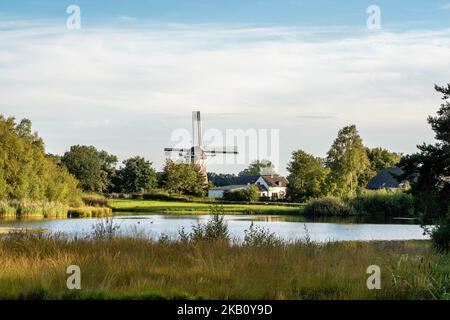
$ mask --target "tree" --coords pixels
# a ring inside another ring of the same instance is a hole
[[[249,186],[248,187],[245,191],[246,199],[247,201],[252,202],[258,201],[260,197],[260,193],[259,188],[255,185],[253,184]]]
[[[181,194],[188,194],[192,195],[201,196],[204,194],[204,178],[198,167],[193,164],[189,163],[176,163],[168,158],[165,163],[161,179],[163,187],[170,192]]]
[[[442,99],[443,101],[435,117],[429,116],[428,121],[435,133],[435,139],[438,141],[434,144],[423,144],[418,146],[419,152],[411,155],[405,156],[400,163],[405,173],[403,177],[411,182],[411,191],[417,199],[417,210],[423,213],[427,216],[446,216],[450,203],[450,83],[445,87],[435,86],[435,90],[443,95]]]
[[[44,148],[44,143],[37,133],[32,133],[32,124],[30,120],[26,119],[17,124],[14,118],[5,118],[0,114],[0,200],[45,200],[59,202],[63,204],[77,206],[81,201],[81,194],[77,187],[78,181],[71,175],[67,171],[64,167],[58,165],[54,158],[46,155]]]
[[[70,151],[66,152],[61,159],[61,162],[67,167],[68,171],[76,177],[80,181],[80,186],[84,191],[101,193],[106,191],[111,185],[111,179],[115,171],[115,167],[117,163],[117,157],[109,154],[105,151],[98,151],[95,147],[91,146],[75,145],[70,148]]]
[[[306,201],[311,198],[315,198],[326,195],[326,179],[329,173],[329,169],[324,167],[321,159],[316,157],[301,150],[298,150],[294,152],[293,151],[291,160],[288,164],[287,169],[289,173],[287,178],[289,182],[287,189],[287,197],[292,200],[301,201]]]
[[[120,189],[124,192],[131,193],[144,192],[150,190],[156,186],[157,178],[155,170],[152,167],[152,163],[146,160],[142,157],[137,156],[123,161],[124,166],[118,171],[118,175],[120,183]]]
[[[391,152],[385,149],[378,147],[376,148],[366,148],[367,155],[370,162],[370,166],[374,173],[378,173],[384,169],[397,165],[400,161],[401,157],[400,153]]]
[[[333,193],[340,195],[345,195],[352,194],[356,191],[358,187],[365,186],[371,174],[370,162],[363,144],[355,125],[351,125],[345,127],[338,132],[338,135],[327,154],[326,163],[331,170],[330,178],[330,182],[334,187]]]
[[[275,169],[274,171],[274,166],[270,160],[266,160],[262,159],[264,160],[256,160],[252,162],[251,163],[247,169],[245,169],[239,173],[239,176],[250,175],[259,175],[264,174],[268,175],[272,174],[276,174]]]

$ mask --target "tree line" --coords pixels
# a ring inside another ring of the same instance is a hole
[[[156,172],[151,163],[142,157],[138,156],[127,159],[118,167],[118,157],[103,150],[98,150],[92,146],[74,145],[61,156],[46,154],[43,141],[36,133],[32,132],[31,121],[25,119],[17,123],[14,118],[0,118],[0,199],[45,199],[64,203],[75,202],[80,196],[80,191],[95,193],[138,193],[147,192],[155,188],[163,188],[172,193],[201,196],[205,194],[204,180],[196,166],[189,163],[180,163],[167,159],[162,172]],[[449,84],[445,87],[435,87],[443,96],[443,102],[435,117],[429,117],[428,121],[435,132],[437,143],[433,145],[425,144],[418,146],[420,152],[406,156],[380,148],[369,148],[364,145],[355,125],[346,126],[339,131],[325,158],[316,157],[302,150],[294,151],[287,167],[289,180],[287,195],[290,201],[304,201],[329,195],[340,196],[351,196],[365,187],[369,179],[381,170],[397,164],[405,170],[405,176],[411,183],[411,192],[418,198],[418,205],[421,212],[442,212],[447,210],[449,201],[450,158],[449,153],[450,128],[449,121]],[[236,175],[222,175],[211,173],[208,178],[218,185],[232,183],[244,175],[276,174],[270,161],[266,160],[258,160],[251,163],[248,168]]]

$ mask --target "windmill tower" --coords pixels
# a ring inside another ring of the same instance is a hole
[[[225,147],[219,148],[208,148],[203,146],[202,135],[202,122],[201,118],[200,111],[192,111],[192,147],[188,148],[165,148],[164,150],[168,155],[172,152],[178,152],[179,156],[182,157],[191,163],[196,165],[199,169],[205,180],[205,186],[208,183],[206,166],[205,162],[208,157],[213,157],[219,154],[238,154],[237,147],[229,148]]]

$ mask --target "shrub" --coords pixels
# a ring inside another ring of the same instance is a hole
[[[255,185],[250,185],[247,189],[243,189],[232,191],[225,191],[223,197],[224,200],[231,201],[243,201],[254,202],[259,200],[259,190],[257,186]]]
[[[401,192],[395,192],[377,191],[375,192],[367,192],[356,197],[348,200],[349,203],[357,214],[368,215],[384,215],[388,216],[399,215],[414,215],[414,199],[412,195]]]
[[[94,239],[101,240],[110,240],[115,237],[116,234],[120,227],[116,223],[115,225],[112,218],[105,218],[107,219],[102,219],[98,221],[95,225],[92,226],[93,230],[93,235]]]
[[[326,197],[319,199],[315,199],[308,202],[304,209],[303,214],[311,216],[319,216],[323,215],[330,216],[349,216],[352,212],[351,208],[343,201],[341,199],[332,197]]]
[[[110,201],[106,198],[104,196],[98,195],[88,195],[83,197],[83,201],[86,206],[95,207],[107,207],[110,205]]]
[[[105,208],[97,207],[86,207],[82,208],[77,208],[69,209],[67,215],[68,218],[87,218],[102,217],[106,217],[112,215],[112,210],[111,208],[103,207]]]
[[[230,201],[247,201],[247,195],[244,189],[240,189],[242,190],[230,191],[225,191],[223,195],[223,200]]]
[[[143,199],[146,200],[154,200],[173,201],[187,201],[189,200],[187,196],[174,195],[164,190],[154,190],[154,191],[147,193],[143,194]]]
[[[206,224],[202,224],[200,223],[192,227],[192,233],[186,233],[183,227],[178,231],[180,240],[182,242],[201,242],[224,241],[229,241],[229,235],[228,226],[224,219],[224,211],[223,206],[219,205],[215,205],[210,207],[212,215]]]
[[[425,232],[430,234],[433,245],[439,252],[446,252],[450,251],[450,207],[449,212],[443,217],[439,220],[435,228],[430,231],[427,229],[425,229]]]
[[[249,246],[263,247],[272,246],[277,246],[283,244],[283,241],[278,237],[277,237],[275,233],[269,231],[268,229],[256,226],[252,222],[248,230],[245,230],[244,245]]]

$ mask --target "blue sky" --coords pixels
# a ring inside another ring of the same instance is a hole
[[[412,153],[421,142],[433,142],[433,133],[426,121],[427,116],[436,112],[441,98],[432,90],[435,83],[442,85],[450,81],[450,1],[258,1],[254,0],[136,1],[23,1],[1,0],[0,5],[0,114],[31,119],[35,128],[44,139],[48,152],[61,154],[74,144],[94,145],[117,155],[122,159],[137,155],[145,156],[160,170],[164,160],[163,148],[179,144],[179,133],[190,131],[191,110],[202,110],[205,132],[225,135],[226,130],[276,130],[279,134],[279,149],[271,156],[283,175],[292,150],[302,149],[317,156],[324,156],[340,128],[355,123],[365,143],[370,147],[380,146],[397,152]],[[225,163],[219,157],[208,162],[209,170],[220,172],[239,172],[252,160],[249,143],[237,141],[239,150],[249,156],[238,163]],[[66,29],[67,5],[78,4],[81,9],[81,30]],[[381,8],[381,30],[366,29],[367,7],[374,4]],[[212,145],[234,144],[226,142],[210,140]]]
[[[2,0],[0,4],[0,12],[17,17],[37,19],[64,19],[63,13],[69,4],[78,4],[83,10],[86,25],[93,25],[105,23],[118,16],[127,16],[145,20],[187,23],[235,23],[259,25],[288,25],[303,26],[354,25],[358,26],[365,22],[366,16],[365,10],[369,5],[374,4],[383,8],[383,19],[385,24],[400,27],[431,27],[435,28],[448,27],[449,19],[449,13],[442,9],[449,5],[449,0],[430,0],[426,1],[418,0],[403,1],[397,0],[348,0],[344,1],[320,0],[311,1],[299,0],[168,0],[137,0],[133,1],[111,0],[80,0],[76,1],[34,0]]]

